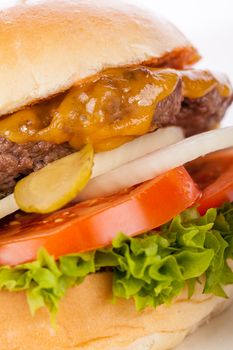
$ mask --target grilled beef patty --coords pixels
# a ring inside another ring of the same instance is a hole
[[[6,138],[0,138],[0,198],[4,197],[12,192],[16,183],[19,178],[24,176],[30,173],[30,172],[38,170],[48,164],[73,152],[73,150],[68,144],[64,144],[58,145],[50,143],[43,141],[35,142],[31,142],[24,144],[17,144],[5,139]]]
[[[216,88],[203,97],[196,99],[191,99],[183,98],[182,93],[182,85],[180,81],[173,93],[158,104],[155,111],[151,129],[169,126],[181,126],[184,130],[187,137],[216,127],[221,120],[227,108],[232,101],[232,96],[228,98],[222,97]],[[35,142],[30,142],[23,144],[14,143],[4,138],[0,137],[0,198],[3,198],[12,192],[17,181],[22,177],[45,166],[49,163],[72,153],[74,150],[66,143],[59,145],[43,141]]]

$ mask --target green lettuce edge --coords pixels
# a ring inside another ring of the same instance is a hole
[[[113,283],[112,288],[113,298],[134,299],[137,310],[142,310],[148,306],[157,307],[158,305],[170,303],[174,297],[178,296],[187,284],[189,297],[193,295],[196,285],[201,277],[205,275],[205,284],[202,293],[208,293],[227,298],[223,286],[233,283],[233,273],[228,264],[229,259],[233,259],[233,203],[227,203],[219,209],[209,209],[204,216],[200,216],[196,208],[188,209],[158,230],[149,232],[133,238],[128,237],[120,232],[111,244],[113,246],[86,253],[73,254],[60,257],[57,261],[43,248],[38,252],[37,260],[14,267],[4,266],[0,268],[0,289],[12,292],[26,291],[28,303],[32,314],[42,307],[47,307],[53,317],[56,313],[61,299],[65,294],[67,289],[75,285],[82,283],[87,275],[107,269],[113,272]]]

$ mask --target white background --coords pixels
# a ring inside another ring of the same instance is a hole
[[[193,1],[187,0],[123,0],[123,1],[144,7],[161,14],[176,24],[187,36],[199,50],[203,58],[200,66],[222,71],[227,73],[233,83],[233,0],[197,0]],[[202,349],[209,350],[233,350],[233,308],[232,308],[190,337],[179,347],[179,350],[198,350]],[[224,125],[233,125],[233,108],[230,109],[225,120]],[[0,0],[0,7],[10,5],[16,2],[16,0]]]

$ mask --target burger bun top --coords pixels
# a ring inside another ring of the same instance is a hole
[[[143,63],[154,65],[169,64],[174,67],[189,65],[198,60],[199,56],[188,40],[172,24],[157,16],[153,16],[135,7],[124,5],[120,1],[96,0],[81,0],[77,1],[59,0],[25,1],[19,5],[0,11],[0,116],[9,113],[65,90],[82,80],[106,68],[133,65]]]

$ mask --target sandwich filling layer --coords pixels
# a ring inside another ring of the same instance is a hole
[[[228,203],[219,209],[209,209],[205,215],[201,217],[196,208],[188,209],[159,229],[147,232],[137,237],[131,238],[122,233],[117,235],[111,246],[89,252],[62,256],[57,261],[43,248],[38,253],[37,260],[14,267],[0,266],[0,289],[11,291],[26,291],[29,304],[32,314],[45,305],[54,316],[58,309],[60,299],[64,296],[68,288],[82,283],[89,274],[105,271],[109,271],[113,273],[112,290],[114,298],[134,299],[137,310],[142,310],[149,306],[154,307],[171,302],[173,298],[179,295],[185,286],[188,286],[188,296],[191,298],[195,291],[196,286],[203,278],[205,281],[203,293],[212,294],[226,298],[224,286],[233,283],[233,273],[228,263],[233,257],[233,204]]]
[[[187,137],[217,127],[232,99],[232,91],[229,83],[224,76],[217,76],[207,71],[192,70],[182,71],[161,68],[141,67],[110,69],[84,81],[70,90],[45,102],[42,102],[10,115],[1,118],[0,123],[0,199],[12,192],[17,181],[22,177],[40,168],[53,161],[69,154],[89,143],[93,145],[96,152],[110,150],[138,136],[162,127],[172,125],[181,126],[184,130]]]

